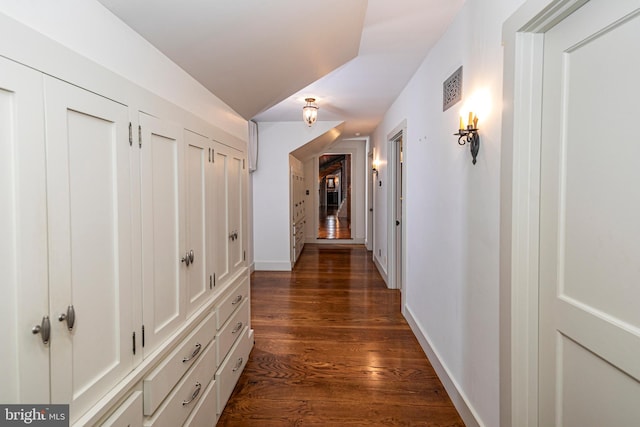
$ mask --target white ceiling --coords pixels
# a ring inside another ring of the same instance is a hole
[[[245,118],[260,121],[285,121],[302,120],[302,109],[305,97],[315,97],[320,108],[317,120],[339,120],[345,122],[343,138],[370,134],[463,4],[464,0],[156,0],[98,0],[105,6]]]

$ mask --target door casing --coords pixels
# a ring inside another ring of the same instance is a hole
[[[542,71],[544,34],[589,0],[527,0],[503,25],[504,62],[502,130],[501,161],[500,278],[500,425],[528,427],[538,426],[538,273],[540,169],[542,81]]]
[[[403,155],[405,164],[402,170],[402,185],[406,186],[406,170],[407,150],[406,137],[407,133],[406,120],[405,120],[387,135],[387,141],[388,172],[387,202],[388,210],[387,214],[388,230],[387,251],[388,255],[387,270],[388,287],[392,289],[403,289],[402,283],[397,283],[398,272],[398,268],[402,269],[400,277],[406,278],[406,257],[402,257],[402,253],[406,254],[406,197],[402,212],[401,226],[401,235],[398,236],[396,224],[397,196],[397,167],[399,160],[397,156],[396,146],[398,138],[401,138],[403,142]],[[402,194],[406,195],[406,188],[402,188]],[[401,237],[401,243],[397,243],[397,237]],[[404,299],[401,306],[404,307]],[[402,248],[398,251],[398,246]]]

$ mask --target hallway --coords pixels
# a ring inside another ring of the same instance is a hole
[[[336,426],[351,425],[368,426],[377,425],[464,426],[434,371],[400,312],[401,295],[399,291],[387,289],[365,248],[357,245],[317,245],[307,244],[294,272],[255,272],[252,277],[252,320],[255,331],[255,345],[245,369],[219,421],[219,426],[284,426],[303,425]]]

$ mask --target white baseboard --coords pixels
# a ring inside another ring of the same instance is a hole
[[[291,271],[291,262],[289,261],[282,262],[276,261],[254,261],[254,267],[255,271]]]
[[[379,273],[383,279],[388,288],[389,285],[388,278],[386,272],[382,266],[379,262],[376,256],[374,254],[373,259],[374,263]]]
[[[457,410],[467,427],[485,427],[478,416],[476,412],[469,403],[467,398],[451,375],[448,369],[432,346],[430,341],[415,319],[411,311],[408,307],[403,307],[402,312],[404,316],[439,378]]]

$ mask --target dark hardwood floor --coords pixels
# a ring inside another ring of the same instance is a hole
[[[371,254],[360,245],[305,245],[305,249],[293,272],[255,272],[252,276],[252,320],[255,331],[255,345],[245,369],[219,421],[218,426],[459,426],[464,425],[434,371],[400,312],[400,292],[387,289],[371,260]]]
[[[338,206],[325,206],[319,208],[319,224],[317,236],[318,239],[351,239],[350,219],[344,216],[340,217],[338,215]]]

